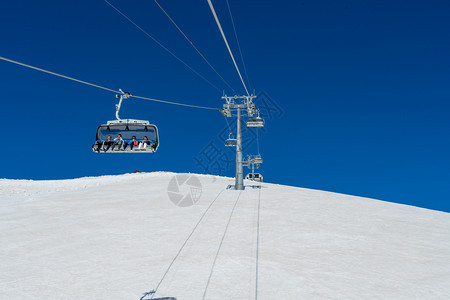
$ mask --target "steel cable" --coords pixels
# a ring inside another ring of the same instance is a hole
[[[171,51],[141,27],[135,23],[135,22],[116,7],[106,0],[103,0],[132,24],[142,32],[150,38],[162,48],[166,51],[183,64],[194,73],[201,78],[210,85],[219,91],[220,91],[220,89],[208,80],[189,65]]]
[[[167,274],[178,257],[189,240],[192,236],[203,219],[211,207],[219,197],[226,189],[222,189],[219,193],[210,204],[206,210],[203,213],[201,217],[194,227],[193,229],[187,238],[184,242],[179,250],[166,270],[163,275],[160,281],[155,289],[151,299],[153,299],[153,298],[164,279]]]
[[[222,80],[231,90],[235,92],[235,90],[231,86],[218,72],[200,51],[181,29],[170,16],[157,0],[154,0],[154,1],[169,19],[174,25],[178,30],[191,45],[196,51],[211,68]]]
[[[241,50],[240,43],[238,38],[237,33],[235,26],[234,21],[229,3],[229,2],[230,1],[226,0],[227,5],[230,16],[231,21],[238,47],[241,59],[243,65],[244,71],[247,81],[248,85],[249,83],[249,87],[251,90],[251,84],[248,75],[242,52]]]
[[[40,68],[36,67],[23,63],[3,57],[0,57],[0,61],[1,60],[15,64],[49,74],[66,79],[70,80],[87,85],[119,94],[123,94],[121,91],[112,89],[95,84],[90,83],[82,80],[60,74]],[[206,107],[176,102],[157,99],[139,96],[133,95],[130,94],[130,97],[157,102],[175,105],[202,109],[215,110],[221,110],[218,108]]]
[[[212,3],[211,0],[207,0],[209,4],[211,10],[219,29],[222,35],[224,41],[226,45],[230,55],[232,59],[239,76],[247,94],[248,96],[249,94],[249,93],[246,86],[239,69],[237,65],[234,57],[232,52],[230,48],[219,20]]]

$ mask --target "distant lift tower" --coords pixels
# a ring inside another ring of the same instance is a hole
[[[247,96],[229,96],[225,95],[222,97],[226,102],[221,110],[222,114],[226,117],[232,117],[232,110],[237,110],[237,128],[236,159],[236,164],[235,187],[236,190],[244,190],[243,177],[242,143],[241,124],[241,109],[246,109],[248,117],[253,117],[258,114],[255,106],[252,100],[257,97],[252,94]]]

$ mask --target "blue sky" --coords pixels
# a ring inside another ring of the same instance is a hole
[[[260,152],[265,160],[261,170],[267,182],[345,193],[450,212],[450,104],[450,4],[445,1],[300,1],[230,1],[251,86],[272,103],[268,107],[276,110],[267,119],[265,131],[259,133]],[[152,155],[98,155],[91,152],[97,126],[113,119],[116,100],[113,93],[86,86],[0,61],[1,115],[3,121],[0,178],[29,179],[60,179],[141,171],[206,172],[234,177],[234,166],[222,161],[206,170],[198,164],[208,146],[215,145],[215,162],[224,157],[234,159],[232,151],[218,146],[226,128],[225,120],[219,112],[180,107],[132,99],[125,102],[120,115],[124,118],[148,119],[159,127],[161,142],[158,152]],[[221,90],[225,85],[183,38],[153,1],[109,1],[220,89],[213,88],[162,49],[103,1],[80,1],[74,2],[21,0],[1,3],[3,14],[0,20],[1,56],[115,89],[122,89],[138,95],[205,106],[222,107]],[[227,81],[241,94],[243,90],[206,1],[161,1],[163,6]],[[238,63],[243,71],[225,0],[215,0],[214,4]],[[246,150],[246,155],[257,152],[254,140]]]

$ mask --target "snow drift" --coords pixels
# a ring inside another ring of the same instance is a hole
[[[201,175],[193,175],[200,182],[195,195],[186,183],[174,191],[170,184],[176,174],[159,172],[53,181],[0,180],[0,299],[139,299],[143,293],[156,287],[181,247],[209,205],[217,197],[167,273],[154,298],[201,299],[206,289],[206,299],[255,299],[258,199],[261,195],[258,273],[258,299],[364,298],[405,299],[450,299],[450,214],[370,199],[320,191],[263,183],[260,188],[249,182],[243,193],[225,188],[234,181],[229,178]],[[193,205],[175,205],[177,192],[181,196],[190,194]]]

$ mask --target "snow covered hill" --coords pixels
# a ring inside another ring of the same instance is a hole
[[[139,299],[143,293],[157,287],[167,270],[154,298],[201,299],[206,292],[206,299],[255,299],[258,201],[260,195],[260,227],[258,261],[258,299],[364,299],[369,298],[392,299],[450,299],[450,214],[363,198],[327,192],[263,183],[260,188],[249,182],[244,192],[225,189],[234,179],[220,177],[159,172],[52,181],[0,180],[0,299]],[[191,233],[190,237],[170,268],[170,264]],[[189,180],[183,185],[176,178]]]

